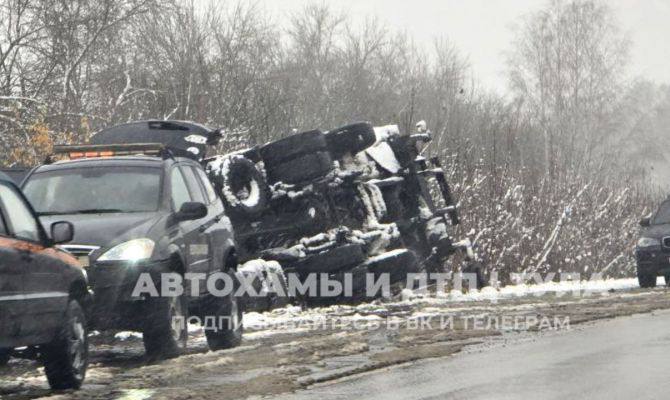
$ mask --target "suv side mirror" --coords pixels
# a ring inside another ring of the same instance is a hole
[[[641,218],[640,223],[639,221],[640,226],[645,227],[651,226],[650,225],[651,218],[648,216],[646,217]]]
[[[51,224],[50,229],[50,234],[53,244],[60,244],[69,242],[73,239],[74,235],[74,227],[72,223],[65,221],[59,221]]]
[[[177,221],[187,221],[199,219],[206,217],[208,213],[208,209],[203,203],[197,202],[187,202],[182,205],[180,209],[174,216]]]

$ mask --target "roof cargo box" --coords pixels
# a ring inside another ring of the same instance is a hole
[[[107,144],[158,143],[163,144],[171,150],[175,156],[187,157],[202,160],[206,155],[207,145],[215,144],[220,136],[219,131],[196,123],[184,121],[174,121],[148,120],[128,123],[114,126],[100,131],[91,138],[90,143],[97,145]]]

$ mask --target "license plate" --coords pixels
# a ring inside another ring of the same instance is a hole
[[[90,261],[89,256],[77,256],[78,260],[82,266],[82,267],[87,268],[90,266]]]

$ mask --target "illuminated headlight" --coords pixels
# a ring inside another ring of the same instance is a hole
[[[152,240],[144,238],[145,239],[135,239],[120,244],[105,252],[97,261],[139,261],[151,258],[155,244]]]
[[[643,237],[639,239],[636,246],[642,248],[655,246],[660,246],[660,240],[653,238]]]

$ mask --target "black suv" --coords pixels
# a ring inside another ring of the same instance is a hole
[[[26,178],[22,187],[45,225],[59,219],[67,219],[75,225],[76,231],[73,243],[63,247],[79,258],[86,267],[95,296],[91,324],[97,329],[124,329],[142,331],[146,354],[153,359],[178,355],[186,343],[188,316],[213,319],[225,322],[205,330],[210,349],[223,349],[240,344],[242,332],[242,311],[233,292],[227,297],[210,296],[204,281],[199,281],[198,290],[186,274],[200,274],[204,279],[221,272],[235,279],[237,266],[232,229],[221,201],[215,193],[201,165],[189,157],[181,157],[161,145],[103,145],[65,146],[54,151],[68,159],[37,167]],[[174,296],[133,295],[141,277],[147,277],[147,272],[159,292],[166,273],[183,277],[183,295]]]
[[[8,176],[0,173],[0,365],[6,364],[16,348],[30,346],[21,352],[25,355],[40,355],[50,386],[55,389],[79,388],[84,380],[87,365],[88,351],[86,310],[91,302],[91,294],[87,288],[87,279],[85,273],[75,258],[54,246],[59,243],[69,242],[73,235],[73,227],[69,222],[56,221],[51,224],[51,237],[47,236],[30,205]]]
[[[652,215],[642,218],[640,222],[641,228],[640,237],[636,245],[635,252],[637,263],[637,274],[640,286],[644,288],[648,288],[655,287],[657,283],[657,276],[665,276],[666,285],[670,286],[670,198],[662,202],[657,211]]]

